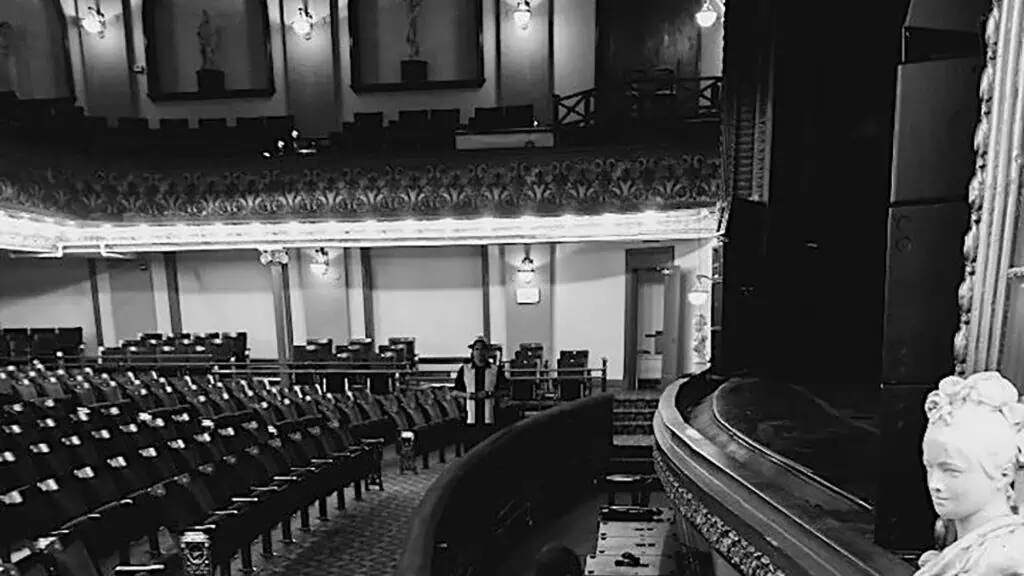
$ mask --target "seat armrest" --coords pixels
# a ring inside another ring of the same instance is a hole
[[[281,491],[283,488],[279,486],[258,486],[250,488],[252,491],[257,493],[276,492]]]
[[[310,462],[314,464],[323,465],[333,464],[335,460],[329,459],[311,458]]]
[[[366,438],[361,440],[362,443],[369,445],[382,445],[386,442],[384,438]]]
[[[292,466],[291,471],[296,472],[316,472],[318,469],[315,467],[293,467]]]
[[[297,482],[301,480],[297,476],[275,476],[271,479],[275,481],[286,482]]]
[[[167,566],[163,564],[150,564],[146,565],[124,565],[115,567],[113,573],[115,574],[141,574],[161,572],[166,570]]]
[[[259,498],[253,497],[236,497],[231,499],[231,503],[257,503],[260,501]]]
[[[214,518],[237,515],[241,512],[237,509],[230,508],[226,509],[213,511],[210,515],[210,518]]]

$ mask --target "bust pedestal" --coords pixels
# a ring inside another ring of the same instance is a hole
[[[212,69],[201,69],[196,71],[197,85],[199,94],[222,94],[226,92],[225,74],[222,70]]]

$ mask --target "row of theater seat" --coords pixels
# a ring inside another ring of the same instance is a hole
[[[186,118],[161,118],[154,129],[147,118],[118,118],[112,127],[106,118],[88,116],[70,99],[20,100],[11,92],[1,92],[0,97],[0,130],[21,139],[45,144],[59,142],[91,153],[109,151],[132,156],[143,154],[174,155],[215,154],[219,156],[252,155],[275,150],[277,141],[292,142],[295,123],[294,116],[239,117],[230,125],[227,118],[199,118],[194,128]],[[383,112],[355,113],[352,122],[343,123],[341,131],[334,131],[319,144],[345,152],[374,152],[383,149],[401,151],[455,149],[455,132],[467,129],[472,132],[488,132],[533,127],[535,123],[533,105],[494,107],[477,107],[474,116],[464,123],[459,109],[417,110],[399,110],[397,121],[385,121]]]
[[[34,327],[32,328],[3,328],[0,332],[0,359],[15,358],[42,358],[47,359],[61,356],[66,358],[82,356],[83,350],[83,329],[79,327]]]
[[[414,432],[416,451],[429,466],[429,452],[439,451],[443,460],[447,445],[454,444],[458,455],[461,405],[442,390],[417,390],[381,398],[359,391],[351,395],[328,394],[316,387],[283,387],[258,380],[220,379],[211,374],[166,378],[153,373],[100,373],[89,369],[48,371],[40,364],[20,370],[11,366],[0,373],[3,427],[0,431],[0,546],[6,551],[44,536],[61,546],[39,548],[20,563],[23,574],[65,563],[62,575],[95,576],[104,560],[115,557],[124,571],[132,571],[131,544],[148,535],[150,555],[171,572],[180,556],[160,549],[157,531],[163,528],[177,535],[196,530],[211,537],[213,562],[225,575],[236,552],[241,551],[243,564],[251,563],[251,543],[260,538],[265,552],[273,548],[272,533],[279,525],[283,540],[291,539],[291,519],[297,512],[304,527],[309,525],[309,508],[316,503],[321,517],[326,516],[328,496],[336,493],[340,508],[344,503],[344,487],[352,485],[357,499],[366,485],[383,486],[380,475],[381,450],[402,431]]]

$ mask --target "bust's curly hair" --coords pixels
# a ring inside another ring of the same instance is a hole
[[[949,376],[940,381],[938,388],[929,394],[925,403],[925,410],[930,428],[954,425],[960,415],[969,412],[975,415],[986,414],[1009,426],[1011,434],[1016,440],[1016,466],[1024,466],[1024,405],[1020,401],[1019,393],[1016,387],[999,373],[994,371],[975,373],[966,379],[955,376]]]

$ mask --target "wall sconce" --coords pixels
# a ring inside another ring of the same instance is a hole
[[[314,16],[307,6],[303,5],[298,7],[298,16],[291,24],[293,31],[298,35],[302,37],[306,40],[311,40],[313,33],[313,26],[315,21]]]
[[[311,272],[322,277],[327,275],[330,267],[329,260],[329,255],[326,249],[322,248],[319,248],[314,251],[310,267]]]
[[[714,25],[718,18],[718,13],[712,5],[710,0],[705,0],[702,9],[696,13],[695,18],[698,25],[703,28],[707,28]]]
[[[694,287],[687,295],[687,299],[690,304],[694,306],[700,306],[705,304],[708,300],[710,296],[710,284],[715,280],[711,277],[703,274],[697,274],[695,280]]]
[[[529,255],[526,255],[518,265],[517,268],[517,280],[520,286],[528,286],[533,284],[535,277],[536,267],[535,263]]]
[[[95,35],[102,39],[104,37],[106,28],[106,18],[101,9],[97,6],[89,6],[87,13],[81,24],[82,28],[87,32]]]
[[[527,252],[521,262],[517,265],[515,294],[517,304],[524,304],[528,305],[540,303],[540,288],[534,284],[535,279],[536,267],[535,263],[529,255],[527,246]]]
[[[519,0],[515,10],[513,13],[513,19],[516,25],[522,30],[526,30],[529,28],[532,14],[531,6],[529,0]]]

